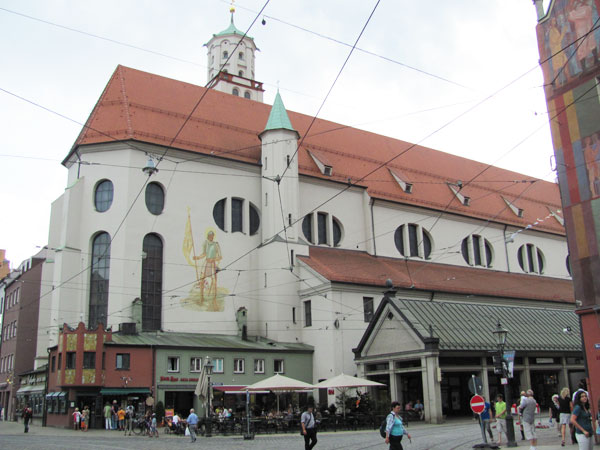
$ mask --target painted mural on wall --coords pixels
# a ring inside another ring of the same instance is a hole
[[[218,284],[219,272],[219,264],[222,259],[222,251],[216,237],[216,230],[210,227],[205,229],[203,242],[199,245],[194,242],[190,210],[188,207],[188,216],[185,228],[182,250],[187,263],[193,270],[192,276],[196,278],[187,297],[180,300],[183,306],[197,311],[220,312],[224,310],[224,300],[229,291]]]
[[[598,61],[600,46],[600,21],[598,20],[600,8],[600,0],[555,0],[551,12],[549,20],[542,22],[538,28],[538,39],[544,77],[547,84],[553,84],[555,88],[565,84],[590,70]]]

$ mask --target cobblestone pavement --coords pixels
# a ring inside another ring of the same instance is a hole
[[[165,449],[173,450],[178,449],[226,450],[231,449],[280,450],[303,449],[303,440],[299,434],[277,435],[257,435],[254,440],[244,440],[238,436],[205,438],[200,436],[196,443],[191,443],[188,437],[161,435],[159,439],[137,436],[126,437],[116,431],[91,430],[87,433],[49,427],[42,428],[34,423],[27,435],[23,433],[22,423],[0,422],[0,448],[13,450],[60,449],[94,450],[107,449],[113,450],[136,449],[152,450]],[[469,419],[439,425],[411,424],[409,430],[413,442],[403,441],[403,445],[406,450],[466,450],[481,442],[481,433],[477,424]],[[319,433],[316,450],[349,450],[388,449],[376,429],[367,431]],[[540,441],[537,447],[544,450],[562,449],[555,430],[541,429],[539,431]],[[518,445],[522,448],[529,448],[529,443],[519,440]]]

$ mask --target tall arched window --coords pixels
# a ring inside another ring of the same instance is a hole
[[[110,207],[112,203],[113,199],[113,183],[109,180],[106,179],[101,181],[96,185],[95,192],[94,201],[95,207],[98,212],[103,212],[107,211]]]
[[[141,283],[142,317],[142,328],[144,331],[161,330],[162,306],[162,284],[163,250],[163,243],[159,236],[151,233],[145,236],[143,242],[142,276]]]
[[[110,261],[110,235],[104,231],[95,236],[92,245],[92,260],[90,282],[89,313],[89,327],[95,327],[100,324],[107,326]]]

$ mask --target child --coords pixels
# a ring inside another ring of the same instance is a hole
[[[73,424],[74,430],[76,430],[80,429],[81,415],[78,408],[75,408],[75,410],[73,413]]]
[[[150,428],[149,437],[153,437],[154,435],[157,439],[159,436],[157,428],[157,422],[156,415],[154,412],[152,415]]]
[[[121,405],[117,413],[118,419],[118,429],[119,431],[123,431],[125,427],[124,428],[125,414],[126,414],[125,411]]]

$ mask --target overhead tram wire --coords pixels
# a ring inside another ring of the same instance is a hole
[[[334,42],[347,47],[354,48],[358,51],[404,67],[420,73],[468,90],[475,90],[473,89],[443,77],[394,59],[356,46],[326,35],[275,17],[267,15],[263,15],[263,17],[279,22],[287,26],[292,27],[307,33],[312,34],[320,38]],[[245,10],[252,13],[256,11],[238,5],[237,8]],[[226,0],[220,0],[225,3],[229,2]]]
[[[159,157],[155,167],[158,168],[163,158],[172,147],[177,138],[191,118],[193,114],[206,96],[208,92],[212,88],[213,78],[208,82],[205,90],[186,117],[183,123],[165,148],[161,157]],[[123,218],[116,229],[111,235],[110,241],[102,255],[99,255],[99,259],[102,259],[111,247],[113,241],[128,217],[140,196],[149,182],[150,177],[147,177],[144,182],[129,208],[127,210]],[[221,65],[221,69],[227,64],[239,46],[241,42],[245,37],[263,11],[270,2],[270,0],[266,0],[258,15],[254,19],[225,62]],[[66,283],[79,276],[91,268],[94,263],[91,264],[58,285],[53,289],[44,294],[40,298],[52,292]],[[66,118],[67,117],[55,112],[54,113]],[[45,109],[41,105],[37,105]],[[8,92],[3,89],[1,90]]]
[[[334,80],[323,100],[316,113],[313,117],[309,125],[290,160],[290,163],[296,156],[310,130],[316,121],[318,116],[337,82],[348,62],[353,53],[355,48],[379,5],[381,0],[377,0],[377,1],[351,49]],[[286,173],[289,168],[289,162],[281,176],[282,180],[284,178]]]
[[[481,100],[471,107],[451,119],[439,127],[432,131],[415,143],[410,144],[406,149],[398,153],[384,162],[380,163],[377,167],[351,183],[349,183],[342,189],[306,213],[305,215],[315,211],[336,198],[349,189],[365,179],[370,175],[374,173],[413,149],[432,136],[436,134],[478,107],[515,83],[537,68],[539,66],[536,65],[521,74]],[[230,263],[227,267],[244,258],[261,246],[257,246],[242,254]],[[174,289],[178,289],[187,286],[193,282],[188,282]],[[298,223],[301,219],[299,218],[294,221],[292,225]],[[282,230],[276,233],[277,235]],[[544,62],[543,60],[540,64]]]
[[[512,84],[536,68],[534,67],[504,86],[461,114],[445,124],[441,127],[435,130],[424,138],[420,142],[428,138],[461,117],[474,109],[484,102]],[[355,184],[359,181],[361,181],[369,175],[383,167],[390,162],[414,148],[419,143],[410,145],[406,150],[401,152],[372,171],[365,175],[360,179],[349,186],[348,186],[315,208],[313,211],[332,200],[349,188],[351,186]],[[248,254],[256,249],[252,249],[245,253],[231,263],[237,262]],[[79,275],[88,269],[85,269],[75,276]],[[12,95],[15,95],[3,89],[2,90]],[[299,222],[298,218],[294,223]],[[185,286],[190,284],[187,282]],[[56,113],[50,110],[48,110],[51,112]]]

